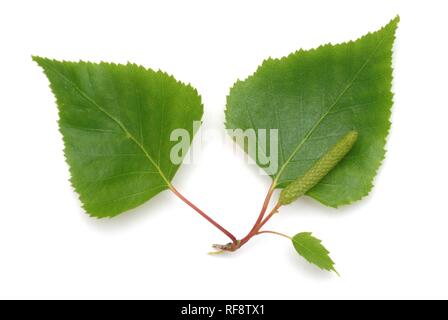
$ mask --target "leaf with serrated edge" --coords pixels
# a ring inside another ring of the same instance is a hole
[[[180,164],[174,164],[170,159],[170,150],[177,141],[169,141],[172,130],[180,128],[186,129],[193,138],[193,121],[198,121],[202,118],[203,110],[201,99],[195,89],[178,81],[166,73],[143,68],[134,64],[120,65],[121,64],[57,61],[39,57],[32,58],[42,67],[49,80],[59,108],[59,125],[65,145],[64,153],[70,168],[72,185],[79,194],[85,210],[91,215],[97,217],[111,217],[141,205],[162,191],[168,189]]]
[[[347,157],[340,162],[333,170],[312,189],[306,193],[326,205],[335,207],[353,202],[368,194],[373,185],[373,180],[385,154],[384,148],[390,125],[390,117],[393,95],[391,91],[392,75],[392,51],[396,28],[399,21],[398,17],[378,31],[370,33],[355,41],[334,45],[329,44],[307,51],[301,50],[280,59],[266,59],[255,73],[243,81],[237,81],[231,90],[227,99],[226,116],[226,128],[231,129],[278,129],[279,160],[278,171],[271,175],[277,188],[283,188],[306,172],[339,139],[350,130],[356,130],[359,134],[358,142]],[[267,165],[255,159],[261,168]]]
[[[329,251],[321,244],[321,240],[317,239],[309,232],[303,232],[297,234],[291,239],[294,247],[297,252],[309,262],[315,265],[324,270],[337,272],[334,267],[334,263],[329,255]]]

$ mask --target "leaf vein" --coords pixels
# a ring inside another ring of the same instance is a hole
[[[141,150],[149,161],[156,169],[159,173],[167,185],[167,186],[171,186],[171,184],[168,180],[163,173],[160,168],[152,158],[142,144],[136,140],[136,139],[123,124],[121,121],[116,118],[106,110],[102,107],[92,98],[80,88],[70,79],[49,64],[45,62],[47,68],[53,72],[69,84],[87,101],[98,109],[119,126],[130,140],[134,142]]]
[[[276,184],[283,173],[287,166],[290,162],[301,149],[322,122],[339,102],[345,94],[353,85],[359,76],[371,60],[375,55],[378,49],[385,40],[385,35],[380,41],[379,41],[374,49],[371,53],[367,58],[363,64],[355,74],[342,91],[337,97],[328,109],[313,126],[308,132],[302,140],[293,151],[285,163],[281,167],[276,176],[274,180],[274,184]]]

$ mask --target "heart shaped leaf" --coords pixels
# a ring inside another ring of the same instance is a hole
[[[301,50],[280,59],[269,59],[263,62],[256,72],[245,80],[236,82],[228,96],[226,112],[226,127],[230,129],[254,129],[258,144],[257,154],[254,159],[260,167],[265,167],[264,159],[269,156],[262,146],[259,129],[278,129],[278,169],[275,173],[269,172],[274,180],[275,187],[282,188],[304,175],[338,140],[350,130],[356,130],[359,134],[358,141],[347,156],[307,194],[324,204],[335,207],[353,202],[368,194],[372,187],[374,178],[384,156],[385,152],[384,148],[390,125],[390,116],[393,96],[391,91],[392,73],[392,49],[399,17],[397,17],[379,31],[370,33],[355,41],[334,45],[329,44],[307,51]]]
[[[184,129],[192,138],[194,134],[193,122],[201,120],[203,109],[200,97],[195,89],[177,81],[172,77],[160,71],[155,71],[132,64],[122,65],[103,63],[96,64],[85,62],[63,62],[37,57],[32,58],[42,67],[49,80],[59,108],[59,124],[65,145],[65,155],[71,171],[71,182],[78,193],[86,211],[95,217],[110,217],[141,205],[162,191],[168,189],[180,163],[173,163],[170,158],[170,151],[177,141],[170,141],[170,134],[175,129]]]

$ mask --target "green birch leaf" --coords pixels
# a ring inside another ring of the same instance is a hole
[[[398,17],[378,31],[368,34],[357,40],[335,45],[328,44],[312,50],[300,50],[280,59],[266,59],[255,73],[243,81],[237,81],[231,90],[227,99],[226,116],[226,128],[231,129],[255,129],[257,141],[261,140],[258,129],[278,129],[278,171],[268,172],[274,180],[276,188],[283,188],[303,175],[344,135],[352,129],[359,133],[358,141],[347,156],[307,194],[326,205],[335,207],[353,202],[368,194],[373,185],[373,180],[385,154],[385,143],[390,125],[390,118],[393,95],[391,91],[392,73],[392,51],[397,25],[399,21]],[[254,157],[259,167],[266,167],[258,156],[269,157],[269,146],[264,148],[258,147],[258,155]]]
[[[185,129],[193,137],[193,121],[199,121],[204,113],[200,97],[195,89],[178,81],[165,73],[144,68],[133,64],[121,65],[105,63],[96,64],[87,62],[63,62],[37,57],[32,58],[42,67],[49,80],[59,108],[59,125],[65,145],[65,155],[70,168],[72,185],[79,194],[85,210],[91,215],[97,217],[111,217],[138,206],[170,187],[170,183],[181,163],[175,164],[170,160],[170,149],[179,141],[169,141],[172,130],[180,128]]]
[[[334,263],[329,255],[329,251],[321,244],[321,240],[317,239],[309,232],[303,232],[297,234],[291,239],[294,247],[297,252],[309,262],[315,265],[324,270],[337,272],[334,267]]]

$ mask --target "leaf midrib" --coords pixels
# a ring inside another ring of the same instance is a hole
[[[80,88],[71,80],[63,74],[49,64],[45,62],[45,59],[40,61],[45,64],[47,68],[53,72],[67,82],[89,102],[97,108],[109,118],[118,125],[128,138],[136,144],[144,154],[145,156],[156,169],[159,174],[166,184],[168,188],[171,188],[171,184],[162,171],[157,163],[154,161],[145,148],[129,131],[120,121],[108,112],[102,107],[92,98]]]
[[[328,109],[314,125],[308,132],[305,136],[299,143],[285,162],[281,167],[274,179],[273,184],[276,188],[278,186],[278,182],[287,166],[308,140],[314,132],[330,113],[334,107],[338,104],[340,100],[351,87],[352,87],[359,75],[369,63],[376,53],[381,44],[385,41],[386,34],[378,43],[372,52],[366,60],[346,86]]]

